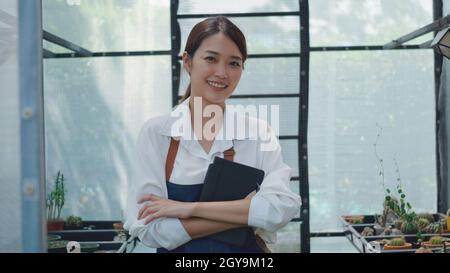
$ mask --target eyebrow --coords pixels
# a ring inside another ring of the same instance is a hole
[[[210,50],[206,50],[205,53],[208,53],[216,55],[221,55],[220,53]],[[233,59],[241,60],[242,62],[242,58],[238,56],[231,56],[232,60]]]

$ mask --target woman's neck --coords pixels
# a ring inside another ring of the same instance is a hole
[[[191,97],[189,103],[189,107],[191,115],[191,124],[195,134],[198,139],[202,139],[212,140],[218,132],[223,122],[223,118],[225,103],[220,104],[214,104],[207,101],[201,97]],[[212,128],[209,127],[216,127]]]

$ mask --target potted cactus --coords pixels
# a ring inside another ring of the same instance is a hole
[[[384,245],[383,249],[386,250],[397,250],[406,249],[410,249],[412,248],[412,244],[411,243],[407,243],[404,238],[399,237],[397,238],[390,239],[388,243]]]
[[[64,224],[64,220],[60,218],[62,208],[64,207],[65,200],[64,176],[59,170],[54,182],[53,188],[47,195],[46,203],[47,211],[47,230],[52,231],[63,230]]]
[[[441,236],[434,236],[430,238],[429,241],[422,242],[422,245],[428,248],[444,247],[444,243],[448,248],[450,245],[449,241],[448,243],[447,240],[447,239]]]
[[[66,227],[69,229],[82,229],[83,227],[83,225],[82,218],[77,216],[72,215],[68,217],[67,216],[66,223]]]

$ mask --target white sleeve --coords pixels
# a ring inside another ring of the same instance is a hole
[[[191,240],[191,238],[182,225],[178,218],[159,218],[144,226],[145,219],[137,220],[138,213],[142,205],[137,204],[137,198],[143,195],[151,193],[162,197],[167,198],[167,192],[164,169],[166,152],[161,152],[161,150],[167,151],[168,147],[168,143],[157,143],[162,137],[152,133],[150,128],[144,126],[139,135],[136,147],[134,167],[128,194],[126,217],[124,228],[129,231],[130,235],[138,237],[145,246],[156,248],[164,248],[171,250]],[[163,148],[167,145],[167,149]]]
[[[270,233],[274,233],[291,221],[300,210],[301,202],[301,197],[290,189],[291,168],[284,163],[282,158],[281,147],[274,132],[268,127],[269,133],[268,139],[274,144],[273,148],[266,151],[257,151],[261,158],[260,164],[265,173],[265,177],[258,193],[253,197],[250,205],[248,222],[249,226],[255,227],[258,233],[269,242],[274,240]]]

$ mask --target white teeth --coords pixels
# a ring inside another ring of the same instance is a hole
[[[225,88],[227,85],[220,84],[215,82],[209,81],[207,81],[209,85],[213,86],[214,87],[221,88]]]

